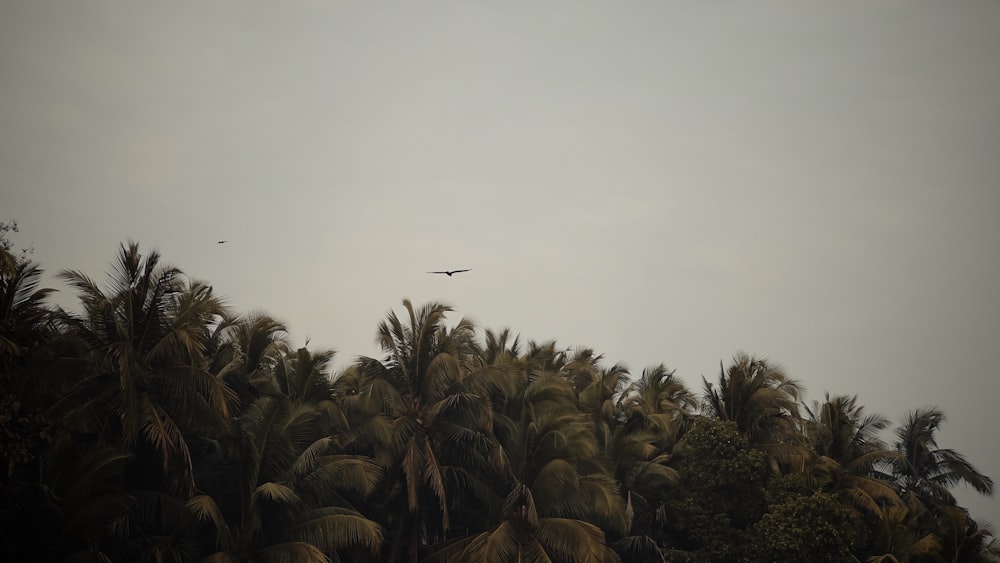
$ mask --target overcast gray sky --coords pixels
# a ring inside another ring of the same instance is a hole
[[[804,383],[812,401],[826,392],[856,394],[867,407],[895,420],[913,408],[937,404],[948,416],[939,444],[964,452],[979,469],[1000,481],[996,402],[1000,392],[996,358],[1000,343],[1000,221],[1000,1],[522,2],[0,2],[0,220],[17,219],[22,231],[14,238],[51,272],[78,268],[101,280],[121,241],[136,239],[194,277],[207,280],[239,310],[261,309],[287,322],[295,342],[339,350],[339,366],[357,355],[375,355],[375,325],[404,298],[445,301],[488,328],[510,327],[527,339],[589,346],[638,373],[644,366],[665,362],[696,390],[739,350],[771,358]],[[997,502],[958,491],[974,514],[1000,524]],[[425,271],[472,267],[451,279]]]

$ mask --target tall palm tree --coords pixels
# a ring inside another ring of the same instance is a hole
[[[626,501],[625,532],[635,535],[650,535],[655,527],[656,514],[666,500],[671,488],[678,482],[679,474],[670,464],[671,459],[670,450],[674,442],[674,437],[640,412],[634,411],[626,422],[619,427],[614,434],[609,452],[615,478]]]
[[[332,437],[323,437],[317,409],[311,405],[298,403],[282,395],[263,396],[245,410],[239,421],[237,450],[235,458],[225,462],[230,469],[230,478],[225,487],[195,495],[188,502],[189,509],[210,527],[214,540],[208,561],[303,562],[339,560],[339,554],[355,549],[377,554],[382,540],[381,527],[360,513],[356,505],[373,494],[381,475],[381,468],[370,459],[334,454]]]
[[[194,485],[186,433],[210,432],[223,426],[232,394],[225,384],[208,371],[205,353],[211,327],[226,310],[207,284],[186,281],[178,268],[160,265],[160,255],[154,250],[144,257],[136,243],[121,246],[109,277],[110,291],[104,292],[89,276],[77,271],[64,271],[59,275],[79,291],[83,313],[59,312],[67,329],[89,349],[89,372],[54,408],[74,430],[96,434],[135,451],[141,459],[144,448],[159,453],[163,477],[171,488],[190,491]]]
[[[938,518],[938,529],[937,533],[942,547],[941,558],[947,563],[995,563],[1000,562],[1000,543],[993,529],[989,524],[981,525],[972,518],[966,509],[956,506],[950,506],[943,508]]]
[[[938,447],[936,434],[945,419],[944,413],[935,408],[912,410],[895,431],[896,438],[895,449],[900,455],[888,461],[888,468],[895,481],[900,494],[914,512],[920,512],[926,509],[935,510],[955,504],[955,500],[949,489],[960,483],[965,483],[981,494],[989,496],[993,495],[993,480],[982,474],[958,451]]]
[[[568,354],[570,349],[558,349],[555,341],[549,341],[540,343],[535,341],[529,341],[525,350],[519,358],[527,371],[529,379],[533,379],[536,375],[548,372],[560,372],[569,361]]]
[[[647,425],[661,433],[669,441],[662,443],[665,450],[680,437],[698,406],[698,399],[676,375],[675,370],[669,370],[664,364],[644,369],[638,381],[632,383],[624,392],[623,403],[625,410],[632,415],[639,414],[647,421]]]
[[[602,448],[594,429],[594,419],[577,406],[572,389],[561,376],[551,374],[532,381],[525,391],[525,403],[520,419],[521,430],[518,445],[508,449],[517,480],[530,488],[542,516],[575,518],[596,523],[603,529],[623,533],[625,524],[622,501],[611,471],[611,462]]]
[[[878,414],[866,414],[855,396],[840,396],[830,397],[828,393],[823,403],[814,402],[813,407],[804,407],[807,415],[806,430],[815,457],[811,462],[809,473],[811,480],[825,490],[839,496],[858,515],[876,516],[881,514],[881,506],[898,505],[900,501],[889,475],[880,471],[878,467],[899,457],[898,453],[889,449],[878,435],[889,426],[889,421]]]
[[[12,257],[8,267],[0,268],[0,355],[4,360],[0,368],[2,374],[13,368],[13,362],[31,347],[36,346],[49,337],[45,321],[49,313],[44,302],[54,290],[49,288],[39,288],[43,271],[37,264],[27,260],[17,260]]]
[[[629,372],[624,365],[618,364],[605,368],[599,365],[604,356],[596,354],[590,349],[584,348],[576,351],[571,357],[568,363],[562,368],[561,373],[573,387],[576,392],[580,409],[591,416],[594,422],[594,428],[601,448],[605,451],[609,448],[612,436],[623,414],[622,402],[625,391],[629,384]]]
[[[395,531],[386,555],[388,561],[417,560],[422,547],[442,539],[451,527],[451,513],[455,504],[449,497],[450,491],[466,486],[482,491],[485,487],[475,484],[490,475],[499,480],[505,471],[501,449],[493,434],[494,416],[490,399],[481,386],[471,387],[466,377],[478,361],[480,352],[474,340],[475,331],[472,322],[464,318],[450,330],[444,325],[445,315],[453,309],[441,303],[429,303],[416,310],[409,300],[404,300],[405,322],[392,311],[378,327],[377,339],[386,355],[385,359],[360,358],[358,362],[361,373],[360,394],[375,407],[377,414],[392,421],[391,443],[386,444],[388,465],[384,502],[388,508],[387,525]]]
[[[324,433],[329,435],[347,430],[350,426],[347,416],[340,404],[334,399],[331,374],[329,367],[335,355],[333,350],[314,352],[302,347],[292,352],[287,352],[280,357],[273,371],[273,378],[279,392],[297,403],[314,405],[322,414]]]
[[[626,404],[630,410],[640,410],[645,413],[669,414],[678,416],[691,415],[698,405],[698,399],[676,375],[675,370],[670,370],[663,363],[659,365],[645,368],[638,381],[629,386],[626,392],[628,396]]]
[[[288,352],[287,329],[283,323],[259,311],[237,316],[225,314],[213,328],[207,350],[210,361],[210,372],[227,384],[235,393],[236,401],[230,405],[232,415],[237,416],[242,409],[250,405],[261,393],[274,391],[274,371],[281,357]]]
[[[123,471],[132,456],[106,446],[83,447],[68,440],[60,440],[42,459],[37,484],[21,488],[14,503],[0,502],[0,557],[12,561],[47,560],[109,561],[108,555],[135,502],[134,496],[122,486]],[[4,498],[12,491],[5,487]],[[44,538],[40,541],[39,532],[44,530]]]
[[[503,448],[512,477],[501,511],[492,525],[479,532],[473,531],[452,541],[433,546],[431,561],[463,562],[482,561],[546,561],[559,562],[582,561],[617,561],[618,557],[607,542],[605,530],[612,531],[620,537],[625,533],[625,510],[615,481],[608,469],[609,461],[602,456],[594,430],[593,418],[579,410],[574,389],[565,376],[555,372],[542,372],[526,384],[515,407],[518,419],[515,431],[504,441]]]
[[[69,371],[57,362],[55,339],[58,335],[51,321],[52,316],[45,302],[52,289],[39,289],[42,271],[35,263],[9,254],[3,246],[2,233],[0,229],[0,253],[8,253],[9,264],[0,268],[0,486],[19,475],[29,478],[37,475],[38,454],[48,440],[49,434],[46,430],[54,421],[44,412],[61,395],[62,387],[60,375]]]
[[[619,559],[616,553],[605,544],[603,532],[595,525],[573,518],[540,517],[531,490],[523,484],[517,484],[505,500],[502,522],[491,530],[439,547],[430,557],[430,562],[471,563],[485,561],[500,563],[553,563],[574,562],[617,563]]]
[[[874,530],[875,543],[873,547],[873,554],[866,559],[866,563],[908,563],[912,561],[923,561],[929,558],[936,558],[941,551],[940,539],[933,533],[923,530],[918,523],[919,515],[913,513],[903,506],[888,506],[883,508]]]
[[[303,346],[293,353],[289,353],[282,356],[275,367],[274,376],[280,392],[294,401],[319,403],[330,400],[331,389],[328,368],[334,357],[334,351],[312,352]]]
[[[656,516],[666,499],[670,490],[678,482],[678,473],[670,464],[670,453],[697,405],[697,399],[671,371],[661,364],[644,369],[639,380],[630,384],[620,395],[619,401],[622,419],[611,437],[609,452],[614,468],[614,474],[626,503],[626,532],[632,535],[616,542],[616,548],[625,557],[637,557],[635,549],[644,549],[656,527]]]
[[[495,331],[488,328],[484,332],[485,344],[482,348],[482,356],[481,360],[483,365],[500,365],[517,363],[520,355],[520,341],[517,335],[512,336],[509,328],[505,328],[499,331]]]
[[[767,452],[776,463],[787,466],[803,464],[806,453],[803,448],[804,442],[800,429],[799,398],[802,390],[799,382],[788,377],[779,367],[767,360],[740,353],[734,357],[733,363],[726,370],[721,368],[717,387],[703,378],[704,388],[704,406],[707,413],[721,420],[732,421],[751,443]]]

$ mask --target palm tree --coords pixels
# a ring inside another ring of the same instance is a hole
[[[43,271],[34,263],[8,253],[4,246],[0,228],[0,253],[7,254],[7,266],[0,266],[0,487],[10,479],[37,477],[38,455],[50,437],[48,430],[53,422],[46,412],[48,408],[61,394],[59,374],[67,372],[66,366],[57,364],[55,341],[57,334],[51,322],[51,314],[44,302],[53,290],[38,288]]]
[[[488,328],[485,331],[485,344],[482,348],[482,354],[481,361],[483,365],[504,365],[518,363],[520,354],[520,346],[519,337],[515,334],[511,342],[512,335],[509,328],[505,328],[498,332],[492,330]]]
[[[474,340],[475,331],[472,322],[464,318],[450,331],[444,325],[445,315],[453,309],[441,303],[430,303],[416,310],[407,299],[403,303],[407,316],[405,325],[393,311],[378,327],[377,339],[386,355],[383,361],[363,357],[357,362],[361,375],[358,392],[375,407],[376,414],[391,420],[392,434],[390,442],[382,445],[387,451],[387,480],[383,488],[388,509],[387,524],[395,532],[386,556],[391,561],[401,561],[405,555],[416,562],[420,548],[443,538],[451,526],[451,513],[455,505],[448,492],[469,489],[466,493],[486,498],[489,488],[483,481],[501,480],[506,470],[500,447],[493,434],[494,415],[489,395],[483,391],[484,377],[504,372],[484,372],[477,378],[467,377],[478,362],[480,351]]]
[[[639,380],[631,385],[626,392],[628,396],[626,404],[630,410],[640,410],[647,414],[668,414],[678,416],[690,416],[699,404],[697,398],[676,375],[675,370],[670,370],[663,363],[656,366],[644,369]]]
[[[529,379],[533,379],[538,374],[549,372],[560,372],[568,362],[568,355],[569,349],[558,349],[555,341],[549,341],[541,343],[529,340],[526,350],[522,353],[520,360],[525,367]]]
[[[656,516],[672,488],[678,482],[678,473],[670,464],[672,448],[682,434],[697,405],[697,399],[676,376],[675,372],[661,364],[643,370],[642,376],[622,393],[621,404],[627,418],[616,430],[612,439],[610,453],[615,466],[614,473],[626,500],[628,532],[645,536],[653,534],[656,527]]]
[[[41,267],[30,261],[11,258],[11,263],[6,267],[0,268],[0,353],[5,361],[0,366],[1,374],[8,374],[13,368],[13,362],[33,346],[37,346],[51,336],[46,329],[46,320],[48,313],[44,302],[54,290],[47,288],[39,288],[42,274]]]
[[[224,463],[231,469],[227,487],[194,495],[188,502],[189,509],[210,526],[214,539],[209,561],[297,562],[339,560],[339,553],[356,549],[376,554],[382,541],[381,527],[360,513],[356,505],[373,494],[381,475],[381,468],[370,459],[336,454],[333,450],[333,438],[322,436],[319,411],[313,405],[297,403],[281,395],[261,397],[247,408],[239,420],[237,455]]]
[[[640,411],[633,411],[628,420],[617,429],[613,436],[609,453],[614,467],[613,473],[626,502],[625,532],[636,535],[651,535],[655,527],[655,518],[671,489],[678,481],[678,471],[669,465],[671,460],[670,449],[674,442],[673,435],[666,432],[652,419],[645,417]]]
[[[778,471],[777,465],[800,466],[805,459],[804,441],[799,428],[800,418],[798,401],[802,390],[798,381],[790,378],[777,366],[765,359],[760,359],[741,353],[736,356],[728,369],[721,369],[717,387],[703,378],[704,388],[704,407],[708,414],[720,420],[732,421],[753,445],[766,451],[777,464],[772,469]]]
[[[198,560],[203,553],[199,535],[199,522],[187,507],[186,500],[157,491],[141,490],[128,490],[128,495],[132,501],[132,508],[117,532],[122,537],[109,545],[108,554],[112,561],[167,561],[182,562]]]
[[[274,370],[274,377],[280,392],[294,401],[302,403],[318,403],[329,401],[331,392],[328,365],[333,361],[334,351],[310,352],[307,348],[301,347],[294,354],[290,353],[283,355],[277,363]]]
[[[562,368],[561,373],[573,387],[581,410],[592,417],[596,434],[600,446],[604,451],[609,448],[612,436],[623,414],[622,402],[624,393],[629,384],[629,371],[620,363],[607,368],[601,367],[602,355],[595,354],[592,349],[584,348],[574,352],[567,364]]]
[[[938,518],[938,535],[942,547],[941,558],[948,563],[995,563],[1000,562],[1000,544],[993,529],[989,524],[981,525],[974,520],[965,509],[957,506],[949,506],[943,508]]]
[[[500,563],[534,563],[579,562],[609,563],[619,561],[618,555],[605,544],[603,532],[597,526],[577,519],[539,516],[531,490],[523,484],[517,484],[505,500],[502,522],[491,530],[439,547],[431,556],[430,561],[454,563],[471,563],[485,561]]]
[[[632,415],[639,414],[647,420],[647,424],[663,434],[667,441],[663,443],[664,449],[668,449],[681,435],[693,416],[698,404],[697,398],[676,375],[674,370],[669,370],[663,363],[657,366],[644,369],[640,379],[629,386],[624,393],[623,404],[626,411]]]
[[[898,453],[888,448],[878,435],[889,426],[889,421],[878,414],[866,414],[855,396],[836,396],[832,398],[827,393],[825,401],[821,404],[814,402],[813,408],[805,407],[807,415],[806,429],[814,456],[809,471],[812,482],[843,499],[856,515],[878,516],[882,506],[900,504],[900,500],[893,485],[891,477],[877,469],[880,464],[888,463],[899,457]]]
[[[941,550],[940,539],[934,534],[922,530],[918,523],[918,516],[902,506],[888,506],[883,508],[874,530],[875,544],[873,554],[866,559],[867,563],[907,563],[914,559],[919,560],[937,556]]]
[[[527,387],[521,416],[518,443],[507,449],[517,481],[529,487],[538,506],[540,515],[579,519],[597,524],[603,529],[624,533],[625,523],[624,507],[611,471],[611,461],[602,449],[595,432],[593,418],[579,409],[576,403],[572,387],[560,375],[550,374],[539,377]]]
[[[622,537],[626,528],[624,507],[615,481],[608,469],[609,461],[601,455],[592,417],[578,410],[575,390],[564,375],[554,372],[541,372],[528,382],[512,407],[517,413],[517,424],[513,433],[504,440],[503,448],[513,479],[506,494],[502,509],[491,526],[481,531],[473,531],[452,541],[433,546],[431,561],[465,562],[480,561],[547,561],[558,562],[581,561],[617,561],[618,557],[607,542],[605,529]]]
[[[908,414],[895,432],[897,438],[895,449],[900,455],[888,461],[888,468],[902,497],[913,512],[921,512],[926,509],[934,511],[956,503],[949,489],[961,482],[971,486],[978,492],[991,497],[993,491],[993,480],[979,472],[965,457],[955,450],[938,448],[936,434],[946,417],[936,408],[916,409]]]
[[[288,351],[287,330],[283,323],[257,310],[245,315],[235,316],[227,314],[222,317],[212,330],[207,352],[210,362],[210,372],[223,381],[235,392],[237,400],[230,405],[232,416],[238,416],[240,411],[260,396],[262,391],[273,392],[275,388],[273,372],[283,354]]]
[[[136,499],[122,487],[123,474],[131,455],[105,446],[82,446],[67,440],[60,440],[58,444],[50,448],[42,460],[37,483],[21,488],[13,502],[4,497],[0,513],[1,531],[0,554],[7,560],[69,560],[92,561],[108,560],[109,549],[126,522]],[[40,530],[45,530],[44,541],[39,541]],[[12,491],[4,489],[5,497]]]
[[[221,301],[213,295],[211,287],[199,282],[185,282],[181,270],[160,264],[160,256],[155,250],[143,258],[136,243],[122,246],[109,278],[110,292],[103,292],[91,278],[78,271],[64,271],[59,275],[79,291],[84,312],[77,314],[60,310],[61,320],[69,331],[88,348],[89,374],[74,385],[68,396],[53,407],[74,430],[101,436],[135,451],[141,464],[145,449],[160,455],[163,478],[173,481],[169,488],[189,491],[194,488],[190,453],[185,434],[207,432],[223,427],[233,395],[223,382],[209,373],[205,353],[211,327],[225,311]]]

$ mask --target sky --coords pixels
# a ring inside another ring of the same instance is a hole
[[[39,2],[0,0],[0,221],[18,221],[17,246],[31,248],[60,304],[72,307],[75,297],[54,273],[76,268],[101,281],[121,242],[136,240],[194,278],[209,281],[237,312],[263,311],[285,322],[296,345],[337,350],[337,367],[360,355],[376,355],[375,326],[406,297],[418,305],[438,300],[488,329],[510,328],[526,340],[590,347],[638,373],[662,361],[696,391],[740,350],[773,360],[804,385],[809,402],[829,394],[856,394],[867,409],[897,421],[911,409],[935,405],[947,414],[938,445],[963,452],[980,471],[1000,481],[996,402],[1000,389],[996,358],[1000,343],[1000,63],[1000,2],[964,0],[629,2],[236,2]],[[1000,504],[959,487],[958,498],[977,517],[1000,525]],[[425,272],[470,267],[451,278]]]

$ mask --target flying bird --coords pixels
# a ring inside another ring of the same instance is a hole
[[[226,240],[222,240],[218,241],[218,244],[223,244],[227,242]]]
[[[461,270],[440,271],[436,271],[428,272],[426,273],[437,274],[447,274],[450,278],[453,274],[458,273],[471,271],[471,269],[459,269]]]

